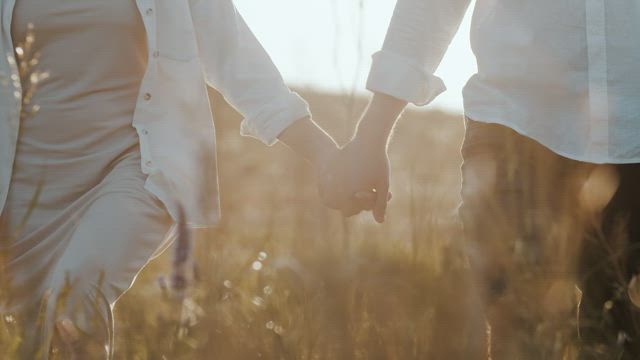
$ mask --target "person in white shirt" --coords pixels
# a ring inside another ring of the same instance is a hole
[[[193,228],[215,226],[219,217],[214,128],[206,85],[216,88],[244,117],[241,133],[259,138],[268,145],[280,140],[311,161],[318,168],[339,149],[331,138],[311,120],[307,103],[285,86],[280,74],[236,10],[231,0],[110,0],[66,1],[0,0],[0,77],[0,228],[0,298],[0,313],[13,312],[23,330],[18,358],[48,358],[52,338],[75,354],[60,355],[65,358],[96,359],[114,356],[112,307],[149,260],[172,243],[178,221]]]
[[[545,305],[545,300],[566,292],[566,278],[575,277],[582,294],[580,317],[580,358],[600,358],[603,347],[629,358],[640,358],[640,333],[635,324],[638,319],[626,291],[627,284],[640,269],[640,194],[640,44],[640,3],[635,0],[535,0],[476,0],[472,23],[471,43],[479,69],[463,90],[467,132],[462,149],[462,204],[459,210],[477,288],[491,333],[490,346],[492,359],[559,358],[541,351],[550,349],[559,335],[566,337],[561,323],[554,333],[535,333],[558,318]],[[371,208],[376,221],[384,222],[389,188],[388,138],[398,117],[407,104],[426,105],[446,88],[434,73],[469,6],[471,0],[399,0],[381,52],[375,53],[367,86],[374,94],[352,140],[324,170],[322,193],[327,204],[349,216]],[[486,332],[480,320],[476,325],[476,335],[465,358],[487,358],[481,350]],[[377,197],[376,201],[353,195],[369,192]],[[525,296],[532,293],[539,295],[533,300]]]

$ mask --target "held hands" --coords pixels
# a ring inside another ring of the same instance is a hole
[[[381,224],[385,219],[387,203],[391,198],[389,191],[390,166],[387,151],[387,142],[394,124],[407,103],[403,101],[380,93],[376,93],[358,126],[357,134],[350,143],[340,149],[327,133],[309,118],[298,120],[279,135],[279,139],[298,153],[310,161],[315,168],[318,175],[318,184],[320,194],[326,206],[341,211],[346,218],[371,209],[375,219]]]
[[[318,184],[320,193],[325,205],[341,211],[346,218],[359,213],[364,210],[373,210],[375,219],[379,222],[384,222],[387,200],[391,199],[388,192],[389,176],[389,161],[387,155],[385,141],[378,142],[367,136],[357,137],[341,150],[329,135],[310,119],[306,118],[297,121],[286,129],[278,138],[296,152],[307,159],[314,167],[318,176]]]
[[[366,138],[357,137],[344,147],[319,170],[318,179],[320,195],[327,206],[334,209],[340,210],[345,217],[350,217],[363,211],[372,210],[376,221],[382,223],[385,219],[387,203],[391,198],[389,191],[389,162],[385,143],[378,143]]]
[[[389,190],[390,172],[389,159],[387,153],[387,144],[392,130],[401,112],[406,106],[408,102],[380,93],[376,93],[359,123],[356,135],[351,142],[342,148],[338,154],[328,160],[319,170],[318,182],[321,197],[327,206],[341,211],[344,216],[348,217],[359,213],[364,210],[372,210],[375,220],[380,223],[384,222],[386,213],[387,203],[392,199]]]

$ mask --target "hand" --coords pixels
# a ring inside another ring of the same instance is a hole
[[[374,219],[380,223],[384,222],[387,204],[391,197],[389,191],[390,166],[385,143],[376,142],[369,139],[357,137],[348,144],[335,156],[327,161],[325,165],[319,169],[319,188],[321,197],[327,206],[341,211],[346,218],[357,214],[364,210],[373,210]]]
[[[380,93],[375,93],[366,111],[359,123],[356,135],[351,142],[341,149],[339,155],[328,161],[319,171],[319,182],[320,194],[327,206],[341,210],[344,216],[348,217],[359,213],[364,210],[373,210],[374,219],[381,224],[385,219],[387,203],[391,198],[389,191],[390,166],[387,151],[387,144],[392,130],[400,114],[406,106],[408,102]]]
[[[317,171],[320,194],[327,206],[341,211],[347,217],[357,214],[364,210],[373,210],[374,219],[381,223],[385,220],[387,202],[392,198],[389,192],[389,161],[387,153],[387,145],[393,126],[408,102],[380,93],[375,93],[364,115],[358,125],[357,134],[349,144],[339,150],[331,137],[309,118],[298,120],[279,135],[279,139],[312,163]]]

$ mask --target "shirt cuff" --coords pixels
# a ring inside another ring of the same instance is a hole
[[[270,146],[276,143],[280,134],[293,123],[300,119],[311,116],[308,103],[295,92],[289,92],[288,95],[265,106],[259,113],[251,117],[247,117],[242,121],[240,132],[242,136],[247,136],[255,138]]]
[[[425,105],[431,102],[440,94],[447,89],[442,80],[442,79],[420,68],[420,66],[403,56],[388,52],[381,51],[374,54],[372,67],[367,82],[367,89],[374,92],[383,93],[419,106]]]

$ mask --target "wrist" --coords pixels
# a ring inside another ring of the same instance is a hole
[[[310,118],[305,118],[296,122],[284,131],[279,137],[279,139],[301,156],[311,163],[316,168],[323,166],[326,161],[337,154],[339,149],[333,138],[320,127]]]
[[[382,146],[386,147],[394,126],[397,120],[407,104],[407,102],[381,93],[375,93],[364,115],[358,124],[356,135],[354,140],[377,146]]]
[[[314,139],[316,140],[310,143],[311,147],[308,152],[307,160],[311,163],[314,168],[318,170],[323,168],[327,163],[329,161],[337,156],[340,150],[337,144],[329,137],[323,137],[325,136]]]
[[[377,147],[386,147],[390,137],[393,125],[386,122],[384,118],[366,113],[360,121],[355,135],[353,140],[355,143]]]

